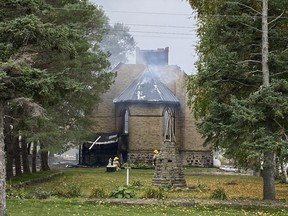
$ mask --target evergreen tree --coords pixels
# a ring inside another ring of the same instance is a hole
[[[80,120],[85,118],[99,100],[99,95],[109,88],[113,75],[106,70],[109,66],[108,55],[99,49],[92,51],[91,41],[100,42],[105,31],[103,27],[105,19],[101,10],[87,1],[77,0],[54,1],[32,0],[17,1],[13,0],[0,0],[0,101],[0,215],[5,215],[6,208],[5,191],[5,169],[4,136],[3,132],[5,111],[15,99],[22,98],[26,101],[31,98],[43,108],[47,110],[46,118],[25,120],[25,128],[21,127],[22,132],[28,131],[46,128],[52,124],[55,131],[61,125],[67,128],[77,125]],[[29,122],[36,121],[36,119],[40,122],[32,127],[26,127]],[[46,131],[44,136],[37,135],[40,141],[50,133]],[[48,144],[43,142],[44,150]]]
[[[206,143],[212,143],[214,147],[224,149],[226,155],[234,159],[239,167],[260,167],[260,161],[264,161],[263,168],[264,173],[263,178],[264,183],[263,194],[263,199],[274,199],[274,169],[275,165],[274,154],[283,160],[287,159],[287,151],[288,143],[286,137],[288,126],[283,117],[287,114],[287,92],[287,53],[287,24],[288,2],[281,0],[270,1],[268,18],[269,28],[269,48],[269,60],[267,64],[269,68],[268,85],[263,82],[263,67],[262,57],[265,55],[263,51],[262,2],[245,0],[229,1],[224,0],[207,2],[190,0],[191,7],[197,10],[200,25],[198,32],[200,39],[198,49],[200,58],[197,64],[198,74],[194,76],[190,76],[187,85],[190,103],[201,122],[198,126],[200,131],[206,138]]]

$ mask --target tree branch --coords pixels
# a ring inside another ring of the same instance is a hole
[[[247,24],[243,23],[240,23],[243,25],[251,28],[259,32],[262,32],[262,30]]]
[[[242,3],[237,2],[233,2],[229,1],[227,3],[233,4],[237,4],[245,7],[255,12],[256,14],[261,15],[262,15],[262,13],[247,5]]]
[[[284,10],[280,15],[273,20],[268,23],[268,25],[269,25],[282,17],[284,13]]]
[[[41,117],[39,116],[45,117],[46,110],[41,106],[37,103],[35,103],[31,98],[19,97],[21,98],[16,98],[11,101],[13,103],[14,103],[19,106],[22,107],[26,106],[27,109],[29,109],[29,114],[30,112],[31,117]]]
[[[270,77],[274,77],[282,74],[288,73],[288,71],[282,71],[284,72],[280,72],[275,74],[270,74]]]
[[[4,118],[9,118],[13,120],[17,120],[17,119],[9,115],[4,115]]]
[[[261,61],[253,60],[245,60],[243,61],[237,62],[237,64],[251,63],[257,63],[262,64],[262,62]]]
[[[288,48],[287,48],[281,52],[282,54],[287,51],[288,51]]]
[[[241,85],[251,87],[258,87],[258,85],[247,84],[234,79],[228,79],[226,80],[221,80],[218,82],[222,82],[220,81],[225,82],[226,82],[230,81],[235,82]]]

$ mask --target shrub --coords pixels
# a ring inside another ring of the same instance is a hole
[[[110,198],[132,198],[136,196],[136,194],[134,190],[129,187],[125,186],[121,187],[116,187],[109,195]]]
[[[56,196],[68,198],[77,197],[81,196],[81,189],[80,184],[71,182],[72,183],[64,183],[55,188],[52,194]]]
[[[167,197],[165,196],[162,188],[148,188],[144,193],[144,197],[142,198],[148,198],[163,199]]]
[[[218,188],[214,190],[213,191],[211,195],[212,200],[213,199],[226,200],[228,199],[228,198],[226,194],[224,189],[219,187],[220,188]]]
[[[37,199],[45,199],[49,198],[51,194],[49,192],[45,191],[41,188],[39,188],[35,189],[32,193],[32,196]]]
[[[6,197],[8,198],[21,199],[25,199],[23,198],[27,197],[27,195],[22,187],[20,190],[19,188],[17,189],[10,186],[6,188]]]
[[[68,184],[67,189],[67,191],[71,198],[72,197],[77,197],[81,196],[81,188],[80,184],[76,183],[70,183],[72,184]]]
[[[143,185],[140,180],[136,180],[138,181],[133,181],[132,186],[135,187],[142,187]]]
[[[210,190],[208,186],[204,184],[199,183],[197,186],[197,189],[202,192]]]
[[[97,188],[92,188],[89,198],[102,198],[106,197],[105,190],[104,192],[103,188],[99,188],[95,187]]]

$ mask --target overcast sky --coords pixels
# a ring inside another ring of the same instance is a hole
[[[195,34],[196,26],[195,16],[189,4],[186,0],[90,0],[90,2],[103,6],[103,8],[109,18],[111,24],[118,22],[125,24],[130,28],[130,33],[133,35],[138,47],[145,50],[169,47],[169,65],[177,65],[188,74],[195,73],[195,68],[194,64],[197,59],[195,48],[197,41],[196,32]],[[135,63],[135,55],[129,59],[129,63]]]

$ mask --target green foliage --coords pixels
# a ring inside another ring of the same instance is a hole
[[[6,188],[6,196],[7,198],[18,199],[23,199],[27,197],[27,194],[23,188],[15,188],[11,186],[10,186]]]
[[[89,198],[103,198],[107,197],[107,196],[103,188],[93,187],[89,196]]]
[[[109,195],[110,198],[129,198],[127,199],[132,198],[136,196],[136,194],[132,187],[127,186],[122,186],[124,187],[116,187]]]
[[[166,195],[164,193],[164,189],[159,187],[155,188],[156,187],[150,187],[146,189],[144,193],[143,198],[161,199],[165,199],[166,197]]]
[[[197,185],[197,189],[202,192],[210,190],[210,189],[207,185],[200,183]]]
[[[63,182],[53,190],[51,195],[52,195],[60,197],[68,198],[79,197],[81,196],[81,185],[78,183],[73,182],[65,183],[67,182]]]
[[[287,63],[288,59],[284,45],[287,41],[284,35],[288,33],[287,20],[275,20],[273,27],[269,29],[269,67],[271,82],[271,86],[263,90],[262,83],[261,47],[262,45],[261,18],[262,2],[241,0],[233,2],[224,0],[218,1],[202,0],[198,1],[190,0],[191,6],[197,10],[200,24],[198,31],[200,42],[197,48],[200,54],[197,64],[197,75],[191,75],[187,80],[187,87],[189,99],[188,103],[193,110],[197,119],[202,121],[196,126],[206,139],[206,144],[212,144],[216,148],[221,148],[225,153],[225,157],[234,159],[239,167],[256,167],[265,151],[273,151],[282,159],[286,157],[287,142],[286,135],[288,131],[288,125],[283,118],[287,113]],[[288,2],[281,0],[269,1],[269,23],[277,15],[279,9],[287,16],[288,12]],[[255,16],[255,11],[259,11],[259,16]]]
[[[214,199],[223,200],[227,200],[228,198],[226,194],[224,189],[220,187],[212,191],[211,198]]]
[[[28,141],[41,140],[43,148],[50,149],[53,145],[53,151],[61,149],[63,143],[77,143],[81,140],[87,140],[91,134],[89,127],[91,123],[88,118],[100,99],[100,95],[106,91],[112,83],[114,74],[109,72],[108,54],[99,49],[99,45],[103,35],[106,31],[106,17],[102,9],[86,1],[56,1],[30,0],[20,1],[9,0],[0,2],[1,9],[0,22],[0,90],[0,99],[8,106],[6,115],[12,116],[14,121],[9,123],[18,131],[22,131]],[[29,114],[29,110],[15,110],[8,101],[18,97],[30,99],[46,110],[45,115],[35,117]]]
[[[51,195],[51,193],[44,190],[40,187],[36,189],[32,192],[32,196],[36,199],[46,199],[50,197]]]
[[[132,183],[132,187],[142,187],[143,185],[140,180],[134,180]]]

